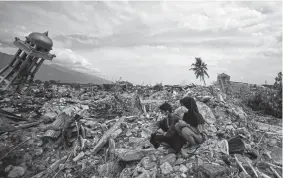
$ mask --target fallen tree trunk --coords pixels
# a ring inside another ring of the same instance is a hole
[[[96,154],[108,141],[111,136],[116,130],[120,128],[120,125],[123,121],[124,123],[125,117],[121,117],[109,130],[105,133],[104,134],[101,138],[97,144],[91,151],[93,154]]]

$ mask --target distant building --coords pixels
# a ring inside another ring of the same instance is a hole
[[[223,83],[221,84],[225,85],[230,83],[230,76],[224,73],[220,74],[217,76],[217,81],[219,84]]]
[[[228,88],[228,87],[230,84],[230,76],[224,73],[220,74],[217,76],[217,85],[220,86],[221,90],[226,92]]]
[[[240,92],[244,90],[247,90],[254,86],[255,85],[247,83],[241,82],[231,81],[230,78],[230,76],[224,73],[217,75],[217,83],[216,83],[222,90],[223,91],[227,92],[230,88],[231,89],[235,92]]]

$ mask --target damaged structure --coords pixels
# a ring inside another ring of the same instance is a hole
[[[52,50],[53,42],[48,36],[48,32],[42,33],[34,32],[27,36],[25,42],[16,37],[15,38],[14,44],[18,49],[14,56],[11,60],[11,62],[0,71],[0,84],[4,83],[4,87],[1,89],[7,90],[10,86],[14,85],[18,85],[20,88],[24,83],[33,81],[35,75],[38,70],[44,61],[47,60],[51,61],[56,55],[48,53]]]

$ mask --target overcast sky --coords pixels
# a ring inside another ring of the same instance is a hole
[[[54,46],[52,52],[58,56],[52,62],[91,74],[107,77],[107,79],[116,79],[120,77],[134,83],[154,84],[159,81],[168,84],[180,84],[199,83],[195,78],[194,73],[189,70],[191,64],[195,61],[194,57],[201,57],[207,63],[209,76],[208,83],[216,80],[217,74],[224,72],[230,75],[232,81],[239,81],[258,84],[263,84],[266,79],[268,83],[272,84],[277,73],[282,71],[282,5],[281,1],[269,2],[240,2],[236,1],[202,2],[178,2],[174,1],[146,2],[75,2],[0,2],[0,52],[14,54],[16,50],[11,44],[16,36],[22,39],[32,32],[42,32],[49,31],[49,35],[53,40]]]

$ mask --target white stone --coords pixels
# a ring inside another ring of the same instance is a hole
[[[172,172],[173,170],[172,166],[167,162],[163,163],[160,167],[161,169],[161,173],[165,175],[166,175]]]
[[[188,168],[184,165],[182,164],[180,167],[179,171],[183,173],[187,172],[188,170]]]
[[[8,178],[18,178],[22,177],[25,173],[25,169],[23,168],[18,166],[14,166],[10,172],[9,171]]]
[[[215,116],[209,107],[205,104],[201,102],[197,102],[199,101],[195,102],[197,103],[198,109],[200,113],[203,117],[209,124],[213,124],[216,120]]]

